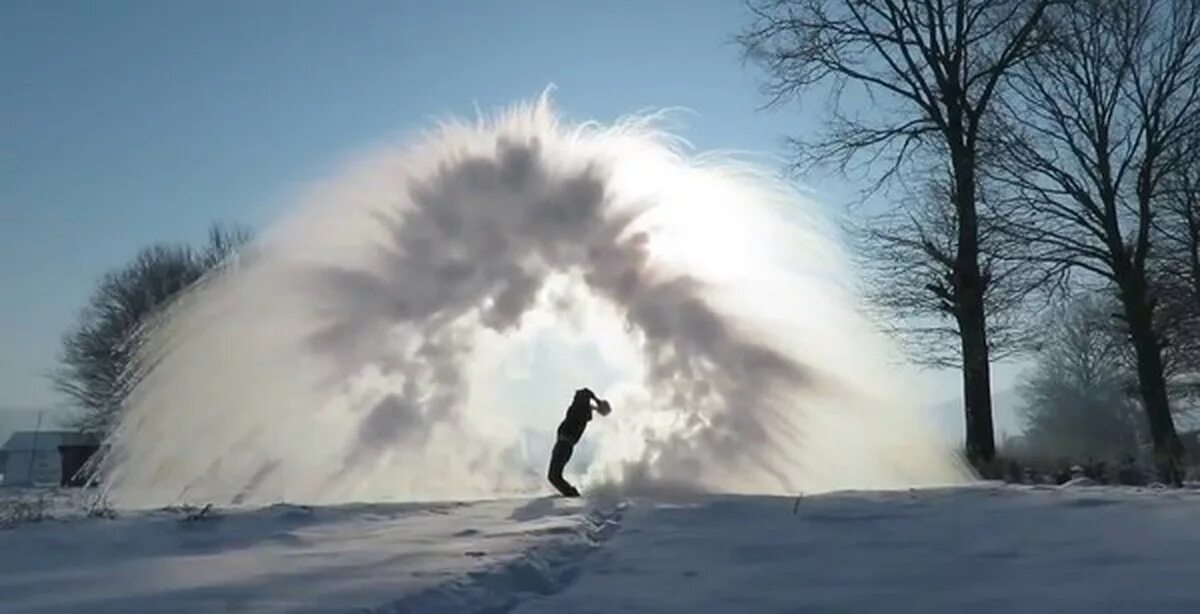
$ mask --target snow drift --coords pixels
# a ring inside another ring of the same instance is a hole
[[[890,350],[858,315],[839,253],[804,200],[758,170],[717,158],[692,155],[646,116],[608,126],[563,124],[544,99],[474,123],[447,121],[408,146],[374,151],[314,190],[232,266],[177,301],[150,333],[140,376],[98,472],[108,495],[124,506],[180,501],[334,501],[484,497],[539,490],[544,469],[518,454],[519,424],[512,409],[529,401],[496,392],[495,377],[513,343],[533,335],[593,345],[619,378],[599,394],[613,400],[614,416],[594,420],[589,437],[597,447],[584,484],[624,489],[767,493],[951,483],[968,477],[962,464],[919,419],[886,364]],[[540,422],[554,426],[572,390],[590,381],[544,381],[564,403],[538,409]]]

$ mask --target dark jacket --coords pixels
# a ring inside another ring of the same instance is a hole
[[[567,409],[566,416],[557,429],[559,439],[568,440],[573,444],[578,442],[585,430],[588,422],[592,419],[591,395],[584,390],[576,391],[574,399]]]

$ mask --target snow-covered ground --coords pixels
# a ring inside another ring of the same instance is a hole
[[[952,489],[845,493],[801,498],[712,496],[675,500],[590,501],[549,498],[433,504],[370,504],[313,508],[289,505],[199,513],[180,509],[119,513],[112,519],[54,508],[59,518],[0,530],[0,610],[18,612],[246,611],[519,612],[1200,612],[1200,491],[1077,487],[1022,487],[982,485]]]

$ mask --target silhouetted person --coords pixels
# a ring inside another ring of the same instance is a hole
[[[582,437],[588,423],[592,418],[592,412],[597,411],[602,415],[607,415],[610,410],[609,404],[596,396],[590,389],[584,388],[577,390],[563,420],[557,428],[557,440],[552,452],[548,475],[549,482],[566,497],[579,497],[579,491],[564,479],[562,473],[573,452],[574,447]],[[594,409],[592,402],[596,404]]]

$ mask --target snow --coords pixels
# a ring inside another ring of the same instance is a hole
[[[1047,488],[982,488],[896,493],[850,493],[800,500],[799,506],[776,498],[718,498],[681,506],[639,506],[625,519],[625,526],[605,551],[592,557],[587,574],[553,598],[529,600],[515,612],[687,611],[914,612],[1078,612],[1115,611],[1200,612],[1200,589],[1193,582],[1200,570],[1195,554],[1200,543],[1194,512],[1197,494]]]
[[[540,498],[451,503],[363,504],[313,508],[291,504],[205,512],[179,509],[119,513],[111,519],[53,508],[54,519],[0,531],[0,610],[28,612],[228,611],[537,612],[661,612],[788,611],[991,612],[1200,611],[1200,525],[1195,520],[1200,491],[1103,487],[1075,483],[1067,487],[982,485],[932,490],[839,493],[801,498],[711,495],[675,499],[587,500]]]
[[[599,512],[588,512],[580,501],[536,500],[469,503],[369,504],[317,508],[280,504],[253,510],[216,511],[201,515],[195,510],[172,509],[121,514],[114,519],[85,518],[29,524],[0,534],[0,608],[15,611],[52,611],[127,612],[134,611],[295,610],[339,611],[400,604],[419,598],[434,603],[448,602],[438,586],[450,585],[492,567],[510,565],[516,574],[533,549],[554,549],[560,557],[573,557],[576,550],[591,548],[595,525],[605,523]],[[526,587],[536,588],[532,575]]]

